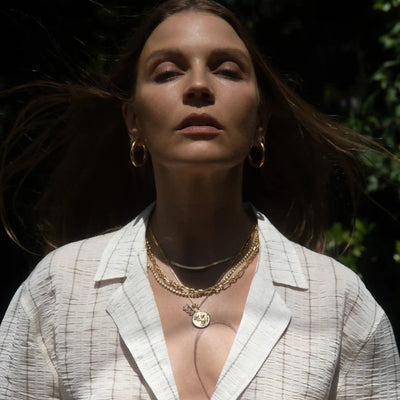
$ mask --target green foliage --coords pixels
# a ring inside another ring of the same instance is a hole
[[[352,269],[353,271],[362,276],[359,266],[359,261],[365,250],[366,249],[364,243],[366,236],[374,229],[374,224],[365,220],[356,219],[353,231],[349,229],[345,229],[342,224],[338,222],[333,225],[329,231],[327,237],[326,250],[328,254],[336,255],[339,252],[343,252],[350,241],[351,243],[348,250],[336,257],[341,262]]]
[[[391,11],[392,7],[396,7],[399,5],[399,1],[397,0],[376,0],[373,7],[374,7],[374,9],[385,12]]]
[[[350,111],[347,124],[350,128],[378,141],[383,146],[400,159],[400,5],[398,0],[375,0],[373,8],[379,12],[385,12],[390,18],[391,22],[386,32],[379,37],[379,41],[383,47],[385,59],[371,77],[369,81],[368,93],[359,111]],[[371,152],[365,155],[365,162],[371,167],[367,179],[366,191],[371,195],[384,193],[390,191],[397,193],[397,204],[400,197],[400,162],[395,157],[391,157],[384,153]],[[338,223],[334,225],[329,232],[327,250],[331,251],[336,248],[342,248],[351,240],[350,248],[338,259],[359,273],[361,272],[356,266],[365,251],[365,240],[368,234],[373,235],[374,225],[366,220],[356,220],[353,236],[350,231],[343,228],[342,224]],[[396,240],[391,248],[394,252],[393,259],[400,264],[400,240]],[[400,210],[397,206],[392,215],[400,221]],[[376,239],[380,240],[376,232]]]
[[[383,146],[387,148],[400,158],[400,18],[400,9],[398,1],[376,0],[373,8],[386,12],[391,12],[393,16],[393,21],[387,32],[381,35],[379,39],[387,54],[387,58],[379,67],[376,72],[372,75],[370,93],[364,102],[359,115],[351,114],[348,120],[348,126],[367,135],[372,138],[378,139]],[[385,189],[389,183],[396,184],[400,196],[400,162],[383,154],[368,154],[368,161],[373,165],[374,171],[368,178],[369,183],[367,190],[373,192]]]

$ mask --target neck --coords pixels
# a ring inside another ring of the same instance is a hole
[[[227,171],[207,174],[201,173],[187,173],[155,168],[155,175],[157,194],[157,203],[150,222],[151,227],[165,253],[170,260],[187,265],[203,265],[231,255],[238,251],[249,234],[251,227],[254,223],[243,207],[242,200],[242,167],[235,167]]]

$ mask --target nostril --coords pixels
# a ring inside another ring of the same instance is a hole
[[[197,86],[193,86],[189,88],[188,93],[190,93],[195,96],[210,96],[212,95],[212,91],[208,86],[204,85],[199,85]]]
[[[184,102],[187,103],[196,103],[196,106],[200,101],[201,105],[205,104],[209,104],[213,102],[214,100],[214,95],[211,90],[203,86],[204,87],[192,87],[188,89],[184,95]]]
[[[191,97],[207,97],[205,98],[211,97],[211,96],[210,92],[206,91],[193,91],[189,93],[190,98]]]

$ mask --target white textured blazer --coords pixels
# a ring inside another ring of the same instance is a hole
[[[145,241],[146,225],[151,206],[130,223],[118,231],[67,245],[54,251],[44,258],[18,290],[1,325],[0,336],[0,399],[40,399],[119,399],[179,399],[158,312],[147,275]],[[331,258],[315,253],[289,241],[274,228],[264,215],[256,211],[259,230],[260,250],[257,268],[250,289],[240,326],[212,397],[213,400],[233,400],[378,399],[400,399],[400,362],[392,330],[385,314],[355,274]]]

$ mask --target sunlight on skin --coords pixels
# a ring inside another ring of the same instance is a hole
[[[237,332],[231,324],[223,322],[212,322],[206,330],[199,330],[196,336],[194,348],[194,362],[196,373],[206,396],[210,399],[215,387],[211,383],[213,378],[208,376],[210,370],[208,364],[209,360],[213,358],[217,352],[226,356],[219,359],[221,365],[216,365],[217,370],[222,371],[223,366],[231,347]],[[205,341],[199,340],[204,336]]]

